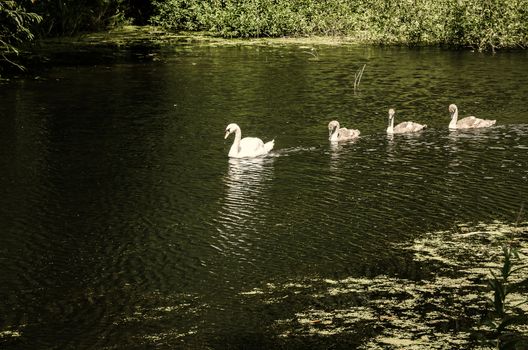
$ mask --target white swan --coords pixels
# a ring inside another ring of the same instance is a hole
[[[395,126],[394,125],[394,120],[395,110],[391,108],[389,111],[389,124],[386,130],[387,134],[395,134],[408,133],[417,132],[422,130],[428,126],[424,124],[417,123],[410,121],[402,122]]]
[[[358,138],[360,134],[360,131],[355,129],[340,128],[340,125],[338,121],[334,120],[328,124],[329,136],[329,140],[332,141],[341,141],[348,140],[356,138]]]
[[[226,127],[225,140],[231,133],[235,132],[235,138],[233,143],[228,154],[229,157],[237,158],[254,157],[260,156],[266,154],[273,149],[274,145],[274,140],[264,143],[261,139],[253,137],[246,137],[241,140],[241,130],[239,126],[235,123],[231,123]]]
[[[489,127],[495,124],[497,120],[490,120],[477,118],[473,116],[466,117],[458,121],[458,107],[454,104],[449,105],[449,111],[451,115],[451,121],[449,125],[449,129],[459,129],[478,128]]]

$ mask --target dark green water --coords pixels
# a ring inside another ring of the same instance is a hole
[[[217,48],[182,46],[161,52],[159,62],[56,68],[37,80],[17,81],[0,87],[0,345],[9,349],[271,348],[316,348],[322,344],[361,344],[377,331],[358,328],[357,333],[334,339],[276,337],[274,321],[291,318],[303,299],[286,297],[280,304],[253,303],[243,296],[246,291],[313,278],[372,278],[380,274],[420,280],[423,268],[399,258],[392,245],[407,242],[429,231],[449,229],[458,223],[503,221],[513,223],[528,194],[528,53],[517,52],[492,55],[431,49],[414,50],[400,49],[318,47],[316,58],[303,47],[233,47]],[[227,154],[233,138],[223,140],[225,126],[233,121],[241,125],[243,135],[275,140],[275,150],[264,159],[228,161]],[[483,131],[448,132],[448,104],[456,102],[462,116],[471,114],[497,120],[497,126]],[[387,137],[385,131],[389,107],[397,109],[396,122],[410,120],[428,124],[429,129],[417,135]],[[327,140],[327,123],[333,119],[363,132],[360,140],[333,146]],[[354,74],[363,63],[367,64],[358,92],[353,90]]]

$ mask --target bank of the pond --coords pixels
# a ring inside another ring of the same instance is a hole
[[[337,36],[325,36],[241,38],[224,38],[205,32],[191,32],[187,31],[173,32],[164,29],[158,26],[134,26],[130,25],[102,32],[86,33],[69,37],[46,38],[38,41],[20,51],[16,56],[13,52],[9,59],[23,66],[26,70],[21,70],[16,66],[5,61],[1,77],[34,76],[39,74],[43,69],[60,65],[83,65],[106,64],[121,62],[151,61],[159,59],[159,52],[162,48],[181,45],[210,46],[250,45],[257,46],[312,45],[350,45],[367,44],[357,38]]]
[[[272,45],[295,44],[316,44],[335,45],[372,44],[368,40],[363,40],[359,37],[341,36],[292,36],[270,37],[254,37],[248,38],[234,37],[228,38],[217,36],[212,33],[206,32],[202,32],[182,31],[174,32],[166,30],[158,26],[137,26],[130,25],[107,31],[94,33],[87,33],[72,37],[62,37],[45,39],[39,42],[36,46],[41,48],[52,47],[99,47],[107,46],[108,47],[123,48],[141,45],[148,47],[157,47],[165,45],[171,45],[186,42],[195,44],[212,45],[222,44],[223,45]]]
[[[45,68],[61,65],[85,65],[108,64],[119,62],[151,61],[159,59],[159,52],[164,48],[181,45],[210,46],[284,46],[288,45],[307,46],[316,60],[318,55],[314,47],[324,45],[324,46],[341,45],[405,46],[411,44],[396,40],[388,40],[382,41],[364,32],[359,32],[352,36],[346,35],[315,35],[244,37],[231,37],[219,36],[218,33],[202,31],[173,31],[160,26],[141,26],[127,25],[110,30],[91,33],[84,33],[74,36],[63,36],[38,40],[17,53],[13,53],[5,56],[10,60],[1,62],[0,78],[7,78],[21,76],[32,76],[39,75]],[[422,44],[418,46],[435,46],[432,44]],[[10,64],[17,61],[17,65]],[[26,68],[21,71],[20,66]]]
[[[56,7],[41,1],[22,4],[11,0],[0,6],[0,31],[2,35],[0,42],[0,76],[5,75],[8,68],[34,65],[25,55],[18,55],[22,45],[37,38],[58,37],[68,41],[65,37],[84,31],[94,31],[122,26],[129,23],[155,25],[168,31],[178,33],[183,30],[198,33],[206,32],[217,37],[228,38],[241,38],[322,37],[326,38],[345,37],[339,41],[385,45],[418,46],[442,46],[487,51],[528,47],[528,16],[526,0],[512,0],[506,3],[496,0],[451,0],[441,1],[427,0],[395,2],[384,0],[367,1],[361,0],[348,1],[330,0],[319,2],[310,0],[238,1],[158,0],[141,4],[113,0],[99,4],[76,4],[66,9],[63,5]],[[143,33],[151,31],[151,26],[138,30]],[[162,38],[172,37],[176,34],[165,33]]]
[[[184,31],[174,32],[166,30],[158,26],[136,26],[130,25],[106,31],[93,33],[84,33],[76,36],[49,38],[40,40],[11,58],[26,68],[23,72],[18,67],[8,64],[3,71],[3,78],[40,75],[42,70],[50,67],[62,65],[86,65],[109,64],[117,62],[133,62],[158,60],[160,50],[167,47],[184,45],[203,46],[277,46],[294,45],[311,47],[321,45],[365,45],[370,43],[357,37],[337,36],[314,36],[243,38],[226,38],[213,35],[207,32],[196,32]],[[313,56],[317,59],[317,51],[312,51]]]
[[[455,0],[439,1],[429,0],[409,1],[361,0],[349,1],[335,0],[319,1],[303,0],[291,1],[281,0],[256,2],[244,0],[220,4],[215,1],[205,1],[189,0],[184,2],[170,1],[154,1],[155,10],[150,22],[172,30],[206,30],[223,37],[269,37],[313,35],[335,36],[340,35],[358,38],[363,41],[380,44],[415,45],[442,45],[460,47],[469,47],[480,50],[492,50],[505,48],[526,47],[528,43],[528,34],[526,0],[513,0],[506,4],[500,1],[466,0]]]

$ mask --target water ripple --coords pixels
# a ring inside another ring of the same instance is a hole
[[[0,86],[0,147],[0,261],[3,273],[0,288],[2,327],[0,337],[13,335],[13,348],[106,348],[151,346],[206,348],[238,347],[241,327],[252,334],[259,328],[264,339],[272,332],[274,317],[283,311],[274,308],[264,315],[260,304],[251,316],[235,292],[275,281],[299,281],[319,276],[360,276],[367,286],[370,278],[391,271],[420,276],[420,268],[394,251],[394,243],[409,242],[424,232],[446,232],[457,222],[488,222],[498,219],[511,224],[528,196],[528,128],[525,104],[528,72],[524,54],[507,53],[491,56],[428,49],[410,50],[367,48],[318,48],[319,60],[307,60],[298,48],[236,47],[217,48],[186,45],[165,51],[171,63],[64,68],[49,73],[58,79],[27,81]],[[222,138],[226,124],[237,121],[246,136],[256,135],[266,140],[276,138],[275,149],[266,157],[249,160],[228,160],[230,142]],[[462,113],[497,117],[498,125],[489,129],[449,132],[447,106],[456,101]],[[387,108],[395,107],[402,121],[410,119],[430,125],[419,134],[386,136]],[[357,141],[329,144],[326,124],[333,119],[362,131]],[[368,62],[361,88],[353,92],[354,73],[361,62]],[[299,296],[297,310],[305,308],[302,289],[292,288]],[[326,310],[328,298],[318,299]]]

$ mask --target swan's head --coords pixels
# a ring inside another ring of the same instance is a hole
[[[238,125],[234,123],[231,123],[226,127],[224,139],[226,139],[231,133],[235,132],[238,127]]]
[[[329,135],[332,135],[335,131],[339,129],[340,125],[338,121],[334,120],[330,122],[329,123],[328,125]]]
[[[395,110],[391,108],[389,110],[389,120],[394,118],[395,112]]]
[[[451,117],[453,117],[455,113],[456,111],[457,113],[457,106],[454,104],[450,104],[449,107],[449,112],[451,115]]]

